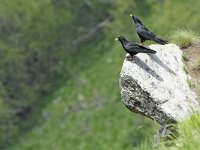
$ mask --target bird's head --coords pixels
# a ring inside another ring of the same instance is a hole
[[[128,41],[122,36],[120,36],[114,39],[117,41],[117,40],[121,42],[126,41]]]
[[[132,19],[133,19],[135,23],[139,23],[137,22],[141,23],[141,22],[138,17],[134,16],[131,14],[130,15]]]

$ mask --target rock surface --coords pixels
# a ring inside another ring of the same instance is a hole
[[[195,93],[189,88],[187,81],[187,76],[183,69],[184,65],[182,61],[182,52],[179,47],[173,44],[169,44],[165,45],[151,45],[150,48],[157,51],[156,55],[150,54],[143,54],[141,53],[134,56],[133,61],[125,60],[123,64],[120,76],[120,85],[121,89],[122,101],[126,107],[130,110],[134,112],[139,113],[152,119],[156,121],[162,125],[169,123],[175,123],[184,119],[197,109],[199,106],[198,102],[197,102]]]

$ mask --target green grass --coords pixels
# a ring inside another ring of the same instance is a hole
[[[33,130],[23,137],[14,145],[9,149],[16,150],[27,150],[31,149],[44,150],[56,149],[61,150],[72,149],[81,150],[83,149],[88,150],[93,149],[97,150],[106,149],[106,150],[119,149],[127,150],[137,146],[144,139],[144,135],[150,138],[154,136],[156,126],[152,124],[154,122],[146,119],[140,115],[136,115],[132,113],[121,103],[120,92],[118,84],[118,77],[120,70],[118,69],[121,65],[123,60],[124,54],[122,51],[118,51],[118,48],[114,48],[109,52],[105,54],[92,66],[79,74],[79,77],[75,77],[58,91],[52,103],[51,103],[43,110],[41,122],[37,124]],[[105,70],[100,73],[97,70]]]
[[[176,141],[174,146],[170,147],[169,150],[195,150],[200,149],[200,145],[199,141],[200,137],[200,116],[199,114],[195,114],[197,115],[194,115],[187,120],[179,124],[179,133],[180,133],[179,137]]]
[[[161,143],[158,145],[156,147],[157,150],[198,150],[200,149],[200,145],[199,141],[200,137],[200,114],[195,114],[183,122],[178,123],[177,130],[179,133],[178,137],[176,138],[171,146],[166,146],[166,144],[165,142]],[[146,139],[140,146],[135,149],[140,150],[154,150],[154,146],[152,140],[148,140]]]
[[[188,74],[189,72],[189,68],[186,66],[183,67],[184,72]]]
[[[190,88],[195,88],[195,84],[192,80],[188,79],[187,82]]]
[[[175,142],[175,145],[174,145],[170,147],[166,147],[165,149],[174,150],[195,150],[200,149],[200,145],[199,141],[200,137],[200,114],[196,114],[191,117],[183,122],[179,123],[178,126],[179,136]]]
[[[171,34],[171,41],[181,47],[181,48],[185,48],[190,46],[194,43],[197,38],[197,34],[191,30],[189,29],[179,29],[175,31]],[[182,57],[185,58],[187,61],[187,57]]]
[[[188,55],[184,52],[183,53],[182,57],[184,61],[188,61],[189,59]]]

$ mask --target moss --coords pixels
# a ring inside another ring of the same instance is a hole
[[[189,59],[188,55],[184,52],[182,56],[182,57],[184,61],[188,61]]]
[[[200,58],[199,58],[196,63],[196,68],[199,69],[200,69]]]
[[[195,81],[189,80],[187,80],[187,82],[190,88],[195,88],[196,86],[194,82]]]
[[[189,74],[189,68],[186,66],[184,66],[183,69],[185,72],[185,73]]]

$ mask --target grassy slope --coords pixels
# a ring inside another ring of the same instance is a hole
[[[128,14],[134,11],[130,11],[131,5],[128,6],[130,2],[123,8],[120,7],[120,1],[117,9],[121,16],[116,14],[115,17],[118,19],[111,24],[112,28],[107,28],[105,41],[101,41],[101,43],[96,46],[86,47],[85,49],[90,50],[92,55],[102,56],[85,69],[75,72],[78,74],[72,80],[68,82],[56,92],[54,100],[43,110],[41,121],[37,124],[33,130],[21,137],[17,143],[11,147],[12,150],[33,149],[41,150],[52,149],[64,150],[69,149],[124,149],[132,149],[132,147],[138,144],[145,137],[141,134],[152,136],[152,123],[145,121],[141,116],[137,116],[129,112],[121,103],[118,85],[118,78],[124,54],[118,44],[114,43],[113,40],[117,33],[124,34],[129,38],[134,34]],[[189,25],[193,29],[197,30],[200,23],[200,19],[195,12],[199,10],[198,9],[199,2],[193,0],[193,10],[190,11],[186,0],[184,3],[177,0],[175,1],[167,1],[163,7],[167,10],[170,8],[171,11],[164,11],[161,19],[156,19],[159,14],[154,14],[145,21],[153,30],[162,35],[166,33],[165,38],[169,33],[167,32],[175,27],[172,26],[179,26],[186,25],[182,23],[190,21]],[[108,52],[102,54],[95,52],[105,48]],[[123,27],[120,19],[124,16],[123,21],[127,22]],[[153,24],[151,20],[157,20],[157,24]],[[158,26],[163,26],[166,30],[159,29]],[[110,43],[109,45],[105,42],[107,39]],[[186,16],[180,17],[180,14]],[[169,20],[168,24],[165,20]],[[89,55],[86,59],[90,59]],[[78,60],[82,60],[80,56]],[[144,21],[145,16],[143,18]]]
[[[43,112],[43,118],[44,123],[38,125],[34,130],[24,137],[24,140],[18,145],[16,149],[39,149],[43,150],[48,149],[56,149],[60,150],[69,149],[122,149],[128,149],[137,144],[142,138],[141,134],[144,134],[152,124],[147,123],[143,124],[145,119],[140,116],[135,116],[134,119],[132,114],[127,111],[125,107],[121,104],[120,95],[118,88],[118,84],[119,66],[121,66],[122,60],[121,56],[116,54],[113,56],[114,52],[111,51],[106,54],[92,66],[75,78],[59,91],[55,99]],[[152,135],[148,130],[147,135]],[[140,127],[136,133],[135,129]],[[121,63],[117,63],[120,59]],[[101,74],[98,70],[102,70]],[[153,131],[153,126],[150,130]]]
[[[165,143],[160,143],[158,150],[199,150],[200,148],[199,140],[200,136],[200,114],[195,114],[183,122],[178,124],[178,127],[179,135],[177,139],[178,140],[175,140],[174,144],[170,146],[165,146]],[[145,140],[138,148],[138,149],[145,150],[153,150],[152,146],[152,142]]]
[[[200,115],[194,115],[189,119],[179,125],[180,135],[180,136],[176,142],[176,144],[170,148],[168,149],[173,150],[191,150],[200,149],[199,139],[200,137]]]

